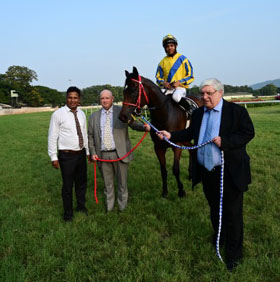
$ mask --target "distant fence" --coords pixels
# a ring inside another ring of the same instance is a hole
[[[19,108],[13,109],[15,108],[9,109],[0,109],[0,116],[7,115],[22,114],[26,113],[45,112],[54,111],[58,109],[58,107],[54,108],[50,107],[21,107],[23,108]],[[272,100],[270,101],[245,101],[235,102],[233,103],[240,104],[241,104],[247,107],[247,104],[263,104],[280,103],[280,100]],[[87,114],[90,114],[95,111],[100,109],[102,107],[99,105],[95,106],[84,106],[78,107],[81,109]],[[113,103],[121,106],[122,102],[121,102],[117,103]]]
[[[0,109],[0,116],[3,115],[7,115],[22,114],[27,113],[44,112],[53,111],[57,109],[58,108],[46,107],[24,107],[20,108],[14,108],[4,109]]]
[[[14,108],[4,109],[0,109],[0,116],[7,115],[22,114],[26,113],[45,112],[54,111],[58,109],[58,107],[54,108],[50,107],[24,107],[20,108]],[[100,104],[95,106],[84,106],[78,107],[83,110],[86,114],[91,113],[101,108]],[[121,102],[117,103],[113,103],[119,105],[120,105],[123,103]]]
[[[280,100],[273,100],[269,101],[245,101],[235,102],[233,103],[240,104],[241,104],[245,106],[245,108],[247,108],[247,104],[267,104],[276,103],[280,103]]]

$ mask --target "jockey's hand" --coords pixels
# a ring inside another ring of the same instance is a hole
[[[151,128],[149,124],[145,123],[144,125],[145,131],[150,132]]]
[[[221,137],[219,136],[215,137],[212,139],[213,144],[214,143],[219,147],[221,147]]]
[[[173,82],[172,84],[174,88],[175,88],[179,87],[180,83],[180,81],[175,81],[177,82]]]
[[[171,89],[171,86],[169,82],[164,81],[163,85],[165,89]]]
[[[161,140],[163,140],[164,136],[165,137],[169,140],[171,137],[171,136],[170,132],[163,130],[161,131],[159,131],[156,133]]]

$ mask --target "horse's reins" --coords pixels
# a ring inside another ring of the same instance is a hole
[[[224,153],[225,152],[221,151],[221,164],[220,183],[220,196],[219,215],[219,224],[217,237],[216,244],[216,253],[219,259],[223,262],[223,260],[220,254],[219,246],[221,230],[222,226],[222,220],[223,200],[223,186],[224,166]],[[185,149],[189,150],[196,149],[200,148],[212,142],[211,140],[208,141],[204,143],[190,147],[177,145],[169,140],[165,137],[162,138],[171,145],[180,149]],[[152,127],[155,131],[157,133],[160,131],[153,125],[143,116],[141,116],[142,119]]]
[[[132,79],[130,80],[137,82],[139,84],[139,88],[138,97],[136,103],[136,104],[129,103],[127,102],[123,102],[123,105],[135,106],[139,111],[141,108],[141,102],[142,90],[144,95],[144,96],[148,105],[149,101],[149,100],[143,85],[141,80],[141,76],[139,75],[138,75],[138,80],[130,78]]]
[[[131,80],[138,83],[139,85],[139,89],[138,96],[137,100],[135,104],[126,102],[123,102],[123,105],[133,106],[136,107],[140,112],[141,106],[141,102],[142,90],[148,106],[149,103],[149,100],[143,85],[141,76],[139,74],[138,76],[138,80],[131,78]],[[148,107],[148,110],[153,110],[160,109],[165,103],[164,101],[160,106],[156,107]],[[139,116],[139,113],[138,114]]]
[[[146,136],[148,132],[146,131],[138,143],[128,152],[125,155],[120,158],[113,160],[109,160],[97,158],[94,162],[94,195],[96,203],[98,203],[97,193],[96,166],[96,161],[106,162],[115,162],[120,161],[124,159],[134,151],[140,144],[144,139]],[[137,107],[140,111],[141,107],[141,97],[142,91],[140,90],[143,90],[144,95],[148,104],[149,100],[147,96],[141,80],[141,76],[139,74],[139,80],[131,79],[132,80],[138,83],[139,83],[139,93],[136,104],[129,103],[123,102],[124,105],[129,105]]]
[[[223,260],[220,254],[219,246],[221,230],[222,226],[222,221],[223,199],[223,187],[224,165],[224,153],[221,149],[221,164],[220,185],[220,195],[219,216],[219,224],[217,237],[216,244],[216,253],[219,259],[223,262]],[[138,96],[136,104],[128,103],[123,101],[123,105],[127,105],[134,106],[139,110],[141,109],[141,103],[142,89],[143,91],[144,96],[146,99],[148,105],[149,101],[149,100],[141,80],[141,76],[139,74],[138,76],[138,80],[130,78],[132,79],[130,80],[137,82],[139,85],[139,89]],[[207,144],[211,143],[213,141],[210,140],[204,143],[190,147],[182,146],[180,146],[172,142],[165,137],[163,139],[166,141],[171,145],[176,147],[180,149],[185,149],[190,150],[199,148],[206,145]],[[156,133],[160,131],[155,127],[143,116],[140,117],[153,128],[156,132]]]
[[[97,184],[96,169],[96,165],[97,161],[106,162],[115,162],[120,161],[124,159],[128,156],[139,146],[146,136],[148,132],[149,131],[146,131],[138,143],[128,152],[123,156],[121,158],[113,159],[115,160],[110,160],[102,159],[97,157],[96,161],[95,160],[94,163],[94,195],[96,203],[98,203],[97,192]]]

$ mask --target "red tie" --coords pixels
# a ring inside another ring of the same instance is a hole
[[[79,140],[79,145],[80,149],[82,149],[84,144],[83,145],[84,141],[83,143],[83,138],[80,125],[77,115],[77,110],[71,110],[71,111],[74,115],[76,125],[77,133]]]

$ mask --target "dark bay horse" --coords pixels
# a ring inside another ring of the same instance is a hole
[[[139,75],[137,70],[134,66],[132,74],[126,71],[126,78],[124,92],[124,97],[122,109],[119,117],[122,122],[130,122],[132,118],[131,114],[137,111],[139,112],[143,106],[147,105],[150,111],[151,122],[156,128],[160,130],[175,131],[184,129],[186,127],[186,123],[190,116],[187,116],[185,111],[180,108],[177,103],[175,103],[170,95],[164,95],[159,87],[150,80]],[[171,146],[165,141],[160,140],[152,129],[150,133],[154,146],[155,152],[159,161],[163,187],[162,196],[165,197],[168,195],[167,182],[166,157],[165,159],[166,150]],[[182,151],[183,150],[173,147],[172,148],[174,155],[174,160],[172,169],[177,181],[178,189],[178,196],[183,198],[186,194],[180,179],[180,159]],[[189,96],[198,106],[203,105],[199,98],[193,96]],[[191,144],[183,144],[189,146]]]

